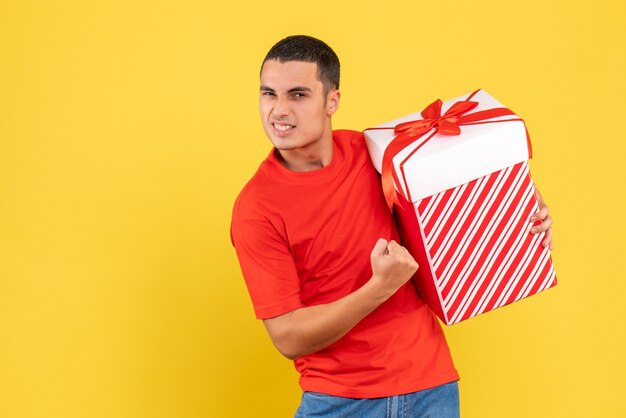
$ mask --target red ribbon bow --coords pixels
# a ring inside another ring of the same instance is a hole
[[[394,131],[397,134],[406,134],[414,136],[420,136],[434,128],[436,128],[439,133],[447,135],[460,135],[459,116],[476,107],[479,102],[469,101],[462,101],[454,103],[452,107],[441,117],[442,100],[438,99],[427,107],[421,113],[424,119],[401,123],[395,126]]]
[[[524,121],[520,118],[492,121],[485,120],[497,117],[515,115],[509,108],[494,108],[467,114],[466,113],[478,106],[478,102],[469,100],[481,89],[475,91],[465,100],[455,103],[441,116],[442,101],[438,99],[425,108],[421,113],[423,119],[401,123],[393,127],[381,127],[365,129],[370,130],[393,129],[397,135],[386,148],[383,157],[381,173],[381,182],[388,207],[392,209],[394,203],[399,204],[394,182],[400,184],[399,179],[393,164],[393,159],[398,153],[433,129],[435,130],[403,160],[399,166],[402,173],[407,196],[402,195],[411,203],[411,199],[409,189],[405,179],[403,168],[405,162],[422,146],[438,133],[445,135],[458,135],[462,132],[459,126],[489,123],[516,121]],[[532,150],[528,133],[526,129],[527,143],[530,157],[532,157]]]

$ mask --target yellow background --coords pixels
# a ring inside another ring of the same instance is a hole
[[[621,1],[387,1],[246,2],[182,1],[1,1],[0,6],[0,418],[291,417],[301,397],[294,368],[275,349],[254,314],[229,237],[230,212],[236,195],[271,148],[258,117],[258,71],[262,58],[273,43],[290,34],[303,33],[322,38],[334,48],[342,62],[342,102],[333,127],[359,130],[419,110],[437,98],[447,100],[481,87],[526,119],[533,143],[532,174],[555,218],[553,255],[559,286],[513,305],[445,329],[460,377],[462,417],[625,417],[626,329],[625,221],[626,13]]]

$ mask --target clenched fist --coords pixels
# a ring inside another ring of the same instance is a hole
[[[371,254],[371,262],[373,275],[371,279],[384,294],[388,297],[393,294],[414,275],[418,268],[418,264],[406,249],[393,240],[387,241],[381,238],[377,242],[374,247]]]

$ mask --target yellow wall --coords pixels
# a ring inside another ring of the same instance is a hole
[[[228,235],[232,201],[270,149],[257,114],[258,71],[261,59],[274,42],[289,34],[306,33],[328,41],[342,61],[342,105],[333,127],[361,129],[419,110],[437,98],[450,99],[480,87],[526,119],[536,153],[530,169],[555,218],[554,258],[560,285],[543,294],[445,329],[461,378],[462,416],[467,418],[566,417],[625,417],[626,331],[625,221],[626,12],[621,1],[401,1],[317,2],[113,1],[4,2],[0,2],[0,418],[289,417],[299,402],[300,391],[292,364],[278,354],[254,315]]]

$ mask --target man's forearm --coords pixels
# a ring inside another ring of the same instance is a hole
[[[338,340],[370,313],[393,294],[377,285],[374,280],[370,280],[356,291],[334,302],[296,309],[279,317],[269,319],[264,322],[272,340],[280,352],[285,356],[292,359],[323,349]]]

